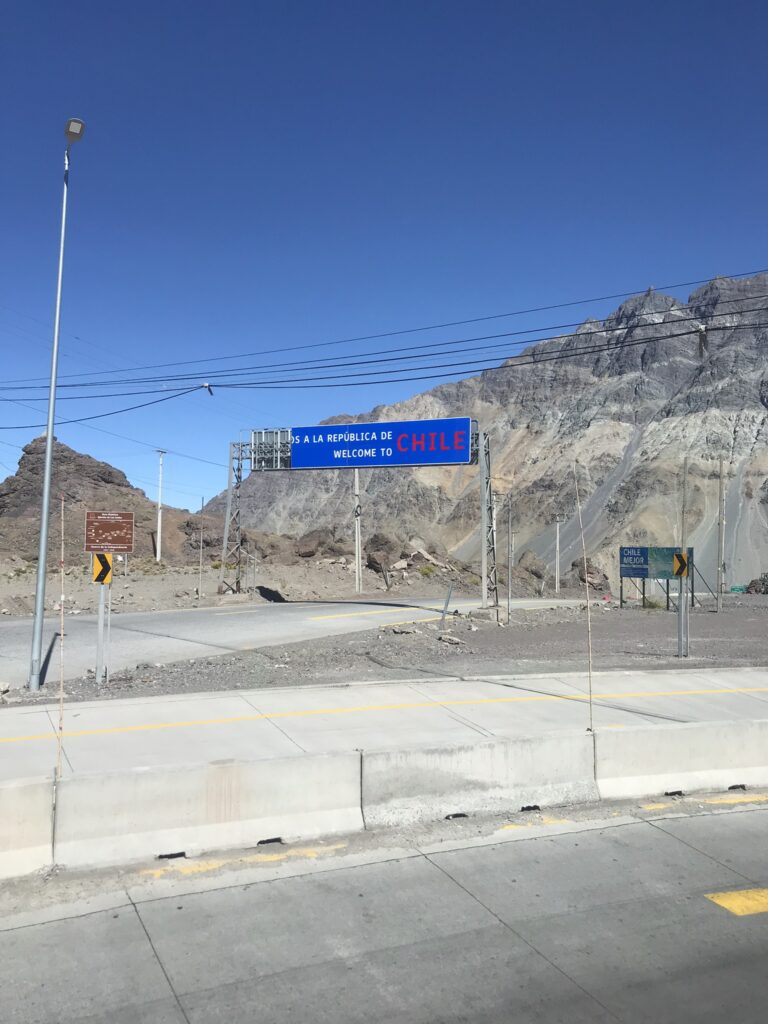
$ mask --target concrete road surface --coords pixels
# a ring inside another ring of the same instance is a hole
[[[495,737],[538,734],[559,730],[585,731],[589,723],[588,680],[582,672],[554,675],[463,678],[424,678],[410,681],[193,694],[73,703],[64,706],[63,774],[239,759],[247,761],[343,751],[471,744]],[[598,672],[593,677],[593,722],[596,730],[692,722],[768,719],[768,669],[738,669],[714,671]],[[56,755],[57,705],[19,705],[0,709],[0,780],[50,774]]]
[[[262,604],[112,615],[109,643],[109,663],[113,672],[133,668],[140,662],[163,664],[190,658],[199,658],[365,630],[375,626],[439,619],[445,603],[431,599],[418,599],[410,602],[363,601]],[[29,671],[32,619],[8,619],[0,622],[0,686],[26,686]],[[65,679],[78,678],[95,667],[97,628],[95,615],[68,616],[65,621]],[[53,660],[52,674],[58,679],[59,618],[45,619],[43,651],[46,671]],[[551,599],[515,599],[512,608],[521,609],[579,606],[582,601]],[[458,609],[465,612],[478,607],[478,601],[457,598],[450,601],[449,612]]]
[[[753,810],[691,816],[563,824],[550,832],[500,831],[438,844],[393,848],[393,838],[362,855],[287,848],[261,857],[260,869],[209,878],[210,864],[189,862],[176,881],[128,887],[124,877],[89,901],[28,909],[23,900],[7,897],[15,909],[0,921],[0,1018],[4,1024],[369,1024],[530,1024],[642,1024],[765,1024],[768,1001],[768,810]],[[176,870],[171,863],[148,876]]]

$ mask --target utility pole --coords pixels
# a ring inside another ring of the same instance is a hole
[[[85,125],[81,120],[73,118],[68,121],[65,128],[67,143],[64,156],[64,172],[58,268],[48,404],[43,479],[33,632],[29,680],[29,690],[39,691],[42,654],[43,624],[45,601],[48,537],[54,432],[56,391],[60,328],[64,254],[70,155],[70,146],[84,135]]]
[[[163,458],[167,451],[160,449],[156,449],[159,456],[158,498],[157,503],[157,522],[156,545],[156,561],[160,563],[162,555],[162,491],[163,469]]]
[[[507,601],[508,623],[511,615],[512,587],[512,571],[514,563],[514,541],[515,533],[512,529],[512,520],[511,491],[508,495],[507,542]]]
[[[716,609],[718,613],[722,611],[722,602],[724,583],[725,556],[724,552],[725,534],[725,501],[724,478],[724,461],[722,456],[719,460],[719,489],[718,512],[717,574],[716,597]]]
[[[200,602],[202,598],[202,586],[203,564],[203,535],[204,513],[204,505],[205,501],[204,497],[201,497],[201,508],[199,554],[199,574],[198,597],[198,602]]]

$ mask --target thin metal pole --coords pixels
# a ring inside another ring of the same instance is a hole
[[[106,645],[105,668],[105,682],[109,685],[110,671],[111,635],[112,584],[110,583],[108,587],[107,606],[107,626]]]
[[[362,553],[361,530],[361,521],[362,511],[360,501],[359,469],[356,466],[353,471],[354,477],[353,483],[354,521],[355,551],[355,590],[357,594],[362,593]]]
[[[574,463],[573,470],[574,475],[575,493],[582,547],[584,574],[585,572],[586,604],[587,639],[588,666],[589,732],[593,732],[593,663],[589,583],[588,576],[588,565],[586,545],[584,532],[576,463]]]
[[[164,450],[157,450],[159,457],[158,497],[157,504],[157,523],[156,546],[156,561],[160,563],[162,555],[162,490],[163,468],[163,459],[165,452]]]
[[[204,496],[201,499],[201,511],[200,532],[199,555],[199,574],[198,597],[198,601],[200,601],[202,597],[202,583],[203,561],[203,534],[204,512],[204,505],[205,501]]]
[[[60,560],[60,592],[59,652],[60,656],[59,661],[60,674],[59,683],[59,708],[57,738],[57,760],[55,777],[56,781],[61,780],[64,713],[64,648],[65,626],[65,548],[64,544],[65,534],[64,516],[65,512],[65,500],[63,492],[60,496],[61,517]]]
[[[481,608],[486,609],[488,605],[488,589],[487,585],[488,567],[488,511],[487,490],[489,485],[487,464],[485,448],[485,435],[481,430],[478,437],[481,468],[480,488],[481,508]]]
[[[560,520],[558,516],[556,523],[556,538],[555,561],[555,592],[556,594],[560,592]]]
[[[105,585],[99,584],[99,593],[98,610],[96,672],[96,678],[97,686],[101,684],[104,672],[104,635],[105,613]]]
[[[724,584],[724,570],[725,512],[724,493],[724,459],[719,458],[719,489],[718,512],[717,576],[716,593],[716,609],[718,613],[722,611],[722,600]]]
[[[510,622],[511,612],[512,588],[513,547],[511,496],[508,496],[507,545],[507,605],[508,623]]]
[[[688,657],[687,625],[686,621],[687,613],[687,580],[680,576],[678,592],[678,657]],[[687,550],[687,494],[688,460],[686,455],[683,465],[682,503],[681,516],[681,552],[685,554]]]
[[[50,498],[54,436],[55,408],[60,327],[62,288],[69,170],[69,146],[64,154],[64,178],[57,282],[50,381],[48,403],[41,511],[33,630],[29,684],[30,691],[39,691],[42,655],[43,623],[45,600]]]

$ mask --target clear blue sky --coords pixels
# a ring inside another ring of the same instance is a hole
[[[272,349],[463,318],[766,267],[768,223],[765,200],[768,9],[763,2],[503,2],[199,2],[8,2],[4,4],[0,57],[4,152],[0,168],[0,379],[47,378],[57,253],[64,119],[84,118],[88,134],[73,152],[60,373],[68,374]],[[154,497],[157,459],[147,442],[224,464],[228,442],[250,426],[305,425],[337,412],[360,412],[427,388],[428,384],[387,384],[346,389],[199,393],[95,423],[134,441],[75,425],[57,428],[61,440],[119,466]],[[225,486],[225,470],[169,455],[166,461],[167,500],[191,507]],[[497,322],[495,330],[552,324],[606,312],[615,302]],[[18,448],[41,430],[0,430],[0,478],[16,466]],[[89,415],[145,399],[60,402],[57,417]],[[44,421],[42,414],[2,401],[0,426]],[[416,336],[422,343],[488,331],[469,327]],[[346,346],[351,360],[382,342]]]

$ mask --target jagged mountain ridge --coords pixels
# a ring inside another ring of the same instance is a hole
[[[689,456],[689,539],[698,549],[697,562],[709,577],[714,568],[718,457],[725,458],[728,473],[726,558],[730,583],[753,576],[760,566],[768,570],[767,489],[768,323],[768,273],[745,279],[715,279],[693,293],[686,304],[651,290],[628,300],[603,321],[588,321],[572,334],[528,348],[531,365],[502,364],[507,367],[439,386],[391,406],[378,406],[362,416],[334,416],[334,423],[469,415],[476,419],[492,440],[494,487],[510,496],[518,552],[529,547],[552,563],[554,554],[553,518],[558,511],[567,515],[561,534],[563,566],[580,553],[573,468],[576,462],[589,551],[609,571],[615,568],[615,549],[622,543],[679,543],[682,459]],[[438,539],[461,557],[475,558],[479,549],[479,493],[476,467],[443,467],[426,469],[361,471],[365,535],[381,529],[405,538],[416,534]],[[243,525],[298,535],[311,526],[352,524],[352,473],[348,469],[316,472],[253,474],[243,482]],[[211,510],[223,511],[225,494],[211,502]],[[695,325],[707,327],[705,350]],[[559,352],[569,352],[572,358],[548,361]]]

